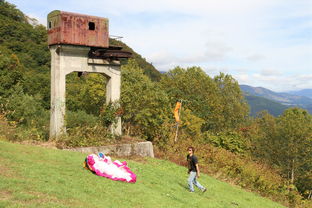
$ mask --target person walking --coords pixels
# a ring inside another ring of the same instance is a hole
[[[194,151],[195,151],[194,147],[188,147],[188,153],[187,157],[188,167],[188,175],[189,173],[188,182],[189,191],[194,193],[194,189],[193,184],[199,188],[202,192],[206,192],[206,188],[201,185],[197,180],[198,179],[195,179],[200,177],[200,170],[198,164],[198,160],[196,156],[194,155]]]

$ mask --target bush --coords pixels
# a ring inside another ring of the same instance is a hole
[[[243,138],[239,133],[233,131],[227,132],[221,132],[216,134],[212,134],[207,131],[203,133],[203,140],[206,144],[207,143],[214,145],[216,147],[220,147],[225,149],[231,152],[236,153],[243,153],[246,151],[247,147],[246,143]]]
[[[79,111],[75,112],[71,111],[67,111],[66,114],[66,128],[69,129],[79,127],[92,127],[96,126],[99,122],[99,120],[96,116],[88,114],[84,111]]]
[[[110,144],[116,141],[110,133],[109,129],[105,127],[99,126],[101,125],[97,125],[93,127],[86,127],[88,126],[81,127],[77,127],[70,129],[68,129],[67,134],[57,139],[56,143],[59,148],[77,147],[96,146],[102,146],[106,144]]]
[[[101,109],[100,112],[100,119],[101,123],[105,126],[110,126],[108,125],[116,124],[118,120],[117,121],[117,116],[121,116],[122,114],[122,110],[120,106],[119,102],[113,102],[115,103],[104,104]]]
[[[20,91],[13,94],[7,99],[4,107],[5,113],[6,119],[7,117],[8,122],[15,124],[19,129],[21,133],[25,129],[25,133],[35,140],[48,140],[49,122],[49,112],[42,107],[39,96],[35,97],[25,94]],[[17,140],[23,140],[28,137],[24,135],[22,134],[17,134],[15,138]]]

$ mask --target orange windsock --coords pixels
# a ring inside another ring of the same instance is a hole
[[[177,102],[174,110],[174,115],[176,122],[180,122],[179,114],[179,110],[181,107],[181,102]]]

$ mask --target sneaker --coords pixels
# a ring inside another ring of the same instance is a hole
[[[205,188],[201,190],[203,191],[201,192],[206,192],[207,189]]]

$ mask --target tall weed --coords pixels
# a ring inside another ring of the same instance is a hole
[[[9,123],[19,128],[17,130],[18,133],[14,136],[14,140],[23,140],[27,139],[38,140],[48,140],[49,118],[49,111],[45,110],[42,106],[41,102],[41,98],[38,96],[31,96],[24,93],[20,91],[13,94],[6,100],[6,104],[4,105],[4,109],[5,115]]]

